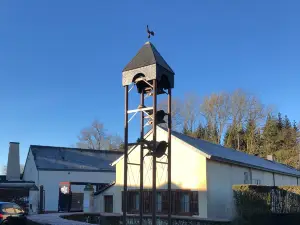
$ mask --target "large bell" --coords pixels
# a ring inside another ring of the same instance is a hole
[[[153,88],[151,87],[151,83],[153,82],[146,82],[144,77],[140,77],[138,78],[134,81],[137,88],[138,93],[142,93],[143,90],[144,92],[144,93],[148,94],[152,92]]]
[[[146,155],[147,156],[153,156],[159,158],[160,158],[164,155],[165,155],[166,150],[168,146],[167,142],[165,141],[156,142],[156,144],[154,141],[142,140],[138,139],[138,142],[142,144],[145,144],[145,147],[150,150],[149,151]],[[154,144],[155,145],[155,149],[153,152]]]
[[[165,122],[164,117],[168,114],[163,111],[165,110],[160,110],[156,112],[156,123],[157,125],[162,123],[166,123],[166,120]],[[153,110],[149,110],[146,112],[150,115],[149,116],[145,118],[151,118],[152,120],[153,116]],[[153,124],[153,120],[149,122],[151,123],[149,124]]]

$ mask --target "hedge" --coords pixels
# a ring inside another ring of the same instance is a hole
[[[274,217],[278,219],[280,217],[293,218],[294,222],[296,217],[300,219],[300,186],[271,186],[249,185],[234,185],[233,187],[235,204],[237,216],[238,220],[247,221],[260,220],[256,218],[269,218],[270,221]],[[257,224],[257,222],[252,222],[253,224]]]
[[[113,216],[95,214],[93,213],[85,213],[83,214],[74,214],[70,215],[62,216],[65,220],[66,219],[77,221],[84,221],[92,224],[111,225],[122,225],[122,216],[118,216],[112,215]],[[189,217],[190,218],[178,217],[173,217],[172,220],[172,225],[230,225],[230,221],[221,221],[207,220],[199,218],[195,218]],[[132,215],[128,215],[127,220],[127,224],[130,225],[134,225],[139,224],[139,216]],[[168,225],[167,217],[165,216],[157,216],[157,224],[164,225]],[[143,225],[151,225],[152,221],[151,216],[147,215],[145,215],[143,219]]]

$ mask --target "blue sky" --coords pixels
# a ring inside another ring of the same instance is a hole
[[[75,0],[53,1],[18,1],[2,0],[0,6],[0,165],[6,164],[9,141],[18,141],[21,145],[21,162],[25,161],[29,145],[34,144],[69,146],[76,143],[80,129],[90,124],[95,118],[103,122],[110,133],[123,134],[123,89],[121,83],[121,71],[146,40],[145,25],[149,24],[156,33],[153,43],[176,73],[174,95],[178,97],[187,92],[194,92],[200,95],[204,95],[220,91],[231,91],[241,88],[260,97],[265,104],[275,105],[277,110],[289,115],[291,119],[299,120],[300,110],[299,103],[300,63],[300,1],[234,1],[144,1],[140,0],[124,1],[82,1]]]

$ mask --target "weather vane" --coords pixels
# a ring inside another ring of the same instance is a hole
[[[154,31],[150,31],[148,25],[147,26],[148,39],[152,38],[150,37],[153,36],[154,36]]]

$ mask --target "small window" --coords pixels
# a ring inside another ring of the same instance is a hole
[[[108,196],[104,196],[105,212],[108,213],[112,213],[113,211],[113,196],[111,195],[106,195]]]
[[[261,185],[261,180],[257,179],[252,180],[255,181],[253,183],[257,185]]]
[[[133,210],[137,210],[138,212],[139,208],[139,193],[135,193],[133,196]]]
[[[244,172],[244,184],[249,184],[249,173],[248,172]]]
[[[159,192],[157,194],[157,212],[162,212],[162,194],[163,193]]]
[[[188,193],[182,193],[180,202],[181,206],[181,211],[182,213],[186,213],[190,212],[190,208],[189,210],[190,206],[189,195]]]

